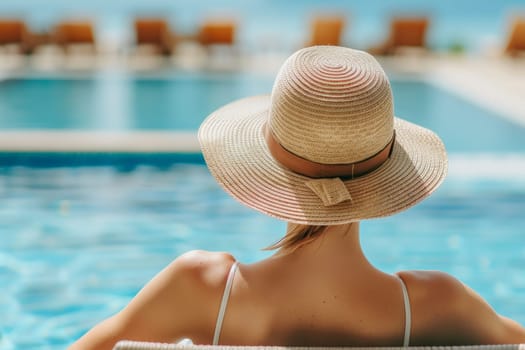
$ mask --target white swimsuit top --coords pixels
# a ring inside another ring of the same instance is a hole
[[[229,273],[226,284],[223,294],[220,306],[215,328],[213,340],[213,345],[218,345],[223,321],[231,290],[235,274],[238,267],[238,262],[235,262],[231,267]],[[405,316],[405,327],[404,334],[403,347],[408,347],[410,339],[411,319],[411,312],[408,294],[407,289],[403,281],[399,276],[395,275],[400,282],[402,289],[404,302]]]

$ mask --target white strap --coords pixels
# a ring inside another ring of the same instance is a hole
[[[408,347],[409,345],[410,340],[411,320],[411,310],[409,298],[407,289],[404,282],[400,277],[396,275],[401,283],[403,295],[404,302],[405,316],[405,329],[404,336],[403,347]]]
[[[228,277],[222,298],[217,319],[214,334],[213,341],[212,345],[218,345],[223,321],[225,314],[226,309],[233,282],[234,276],[239,262],[234,262],[230,269]]]

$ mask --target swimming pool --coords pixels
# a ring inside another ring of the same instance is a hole
[[[118,310],[155,274],[179,254],[190,249],[227,250],[244,262],[251,262],[269,254],[259,250],[278,239],[285,225],[243,207],[225,194],[210,176],[198,153],[82,153],[0,152],[0,304],[0,349],[61,349],[102,319]],[[396,114],[436,130],[443,138],[450,153],[450,175],[436,194],[418,206],[394,217],[365,222],[363,226],[363,244],[369,257],[378,267],[391,272],[403,269],[438,269],[450,272],[476,289],[499,311],[525,324],[525,246],[523,237],[525,196],[525,129],[421,80],[404,80],[393,81]],[[0,83],[0,129],[30,131],[35,129],[102,131],[193,130],[210,111],[235,98],[269,91],[272,81],[267,76],[208,75],[65,77],[21,77]]]

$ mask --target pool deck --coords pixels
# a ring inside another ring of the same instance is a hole
[[[383,59],[383,65],[388,72],[394,72],[406,75],[415,74],[421,75],[433,84],[457,94],[477,104],[521,125],[525,126],[525,58],[512,59],[504,57],[496,57],[435,55],[421,58],[397,57]]]
[[[488,56],[428,54],[418,52],[392,57],[379,57],[380,62],[390,76],[405,79],[423,79],[442,88],[446,89],[525,127],[525,57],[512,59],[498,55]],[[104,54],[92,55],[39,55],[27,57],[10,54],[0,54],[0,80],[15,76],[25,76],[37,73],[86,76],[95,72],[101,73],[105,71],[118,70],[155,74],[167,70],[199,71],[204,69],[210,71],[229,71],[233,70],[275,75],[288,54],[276,54],[240,55],[227,52],[211,56],[189,50],[188,53],[169,58],[138,54],[125,56]],[[141,131],[121,132],[89,131],[25,130],[0,130],[0,151],[15,152],[55,151],[62,152],[198,152],[199,148],[196,133],[189,132]]]

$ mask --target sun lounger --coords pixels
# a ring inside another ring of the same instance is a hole
[[[138,46],[146,45],[153,46],[155,50],[162,54],[168,55],[172,54],[176,42],[175,40],[175,36],[171,30],[167,21],[161,18],[136,18],[134,24],[136,44]]]
[[[505,53],[512,56],[517,56],[520,52],[525,54],[525,17],[521,18],[516,18],[512,24],[506,47],[505,48]]]
[[[310,27],[310,38],[306,46],[321,45],[333,45],[340,46],[343,30],[346,22],[343,16],[336,15],[330,16],[324,15],[316,16],[312,19]]]
[[[17,19],[0,19],[0,45],[18,45],[19,49],[21,53],[31,53],[34,48],[34,42],[32,33],[28,29],[24,21]]]
[[[356,347],[291,347],[267,346],[223,346],[201,345],[186,345],[172,344],[154,343],[127,341],[120,341],[114,348],[114,350],[201,350],[402,350],[408,348],[398,347],[364,347],[360,348]],[[420,346],[410,347],[410,350],[525,350],[525,344],[518,344],[514,345],[486,345],[464,346]]]
[[[411,48],[426,49],[427,47],[426,38],[429,25],[429,19],[426,17],[397,17],[392,19],[390,26],[389,38],[381,45],[377,47],[369,49],[369,52],[373,54],[386,55],[394,54],[404,48]]]
[[[63,48],[66,53],[72,45],[83,45],[90,46],[93,51],[95,51],[96,47],[95,37],[92,23],[89,21],[65,21],[60,23],[56,26],[53,38],[53,42]]]
[[[232,20],[208,20],[201,24],[197,37],[198,42],[204,46],[215,45],[232,45],[235,43],[236,27],[236,23]]]

